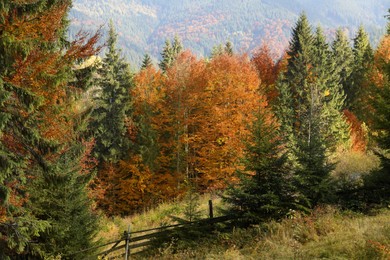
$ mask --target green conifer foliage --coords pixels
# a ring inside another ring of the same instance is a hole
[[[98,218],[96,214],[92,212],[90,200],[87,193],[87,186],[93,176],[94,175],[83,173],[81,166],[82,164],[81,160],[85,151],[84,144],[80,143],[77,145],[71,145],[69,150],[63,153],[57,161],[49,166],[50,170],[46,172],[39,168],[33,169],[32,171],[36,177],[28,189],[31,195],[30,205],[35,216],[50,223],[50,228],[46,229],[35,241],[33,245],[35,251],[40,253],[43,258],[55,258],[61,255],[65,255],[91,247],[94,245],[92,241],[98,230],[97,222]],[[85,259],[86,255],[82,254],[73,255],[71,259]]]
[[[70,151],[77,146],[79,132],[73,128],[75,114],[72,101],[77,98],[76,92],[82,92],[81,83],[73,81],[78,77],[71,71],[74,64],[96,53],[94,45],[98,39],[97,34],[89,40],[87,35],[82,35],[73,42],[67,41],[65,34],[68,23],[66,15],[72,1],[12,1],[4,0],[0,5],[0,138],[0,258],[5,259],[41,259],[47,254],[41,245],[30,243],[39,239],[50,241],[55,240],[54,235],[48,231],[57,221],[46,217],[49,212],[54,215],[64,214],[63,208],[47,207],[38,212],[34,209],[38,206],[31,198],[38,195],[42,200],[50,200],[52,195],[57,197],[60,185],[67,185],[61,182],[52,182],[50,194],[35,189],[36,194],[28,194],[33,188],[32,182],[42,182],[44,187],[50,183],[45,177],[59,175],[56,166],[61,165],[61,154],[65,151]],[[65,236],[69,234],[80,234],[79,238],[89,243],[91,237],[84,236],[84,226],[71,225],[57,231]],[[72,198],[75,202],[86,194],[83,186],[72,192]],[[84,211],[67,211],[69,218],[77,218],[79,214],[89,214],[89,208],[84,206]],[[57,199],[64,199],[60,203],[65,203],[63,192]],[[64,247],[68,241],[62,241],[60,247]],[[79,159],[74,155],[73,160],[78,163]]]
[[[219,44],[213,47],[211,53],[211,58],[221,55],[226,54],[230,56],[231,56],[234,54],[233,45],[230,41],[227,41],[225,45],[221,44]]]
[[[92,119],[90,128],[93,133],[96,142],[93,153],[98,160],[100,164],[104,162],[116,162],[125,156],[130,146],[130,138],[128,134],[128,124],[131,124],[131,104],[130,91],[133,85],[132,73],[130,71],[129,66],[120,55],[116,47],[117,36],[112,23],[110,25],[109,35],[107,43],[108,49],[102,62],[101,66],[98,70],[98,77],[97,82],[98,90],[95,96],[95,108],[92,113]]]
[[[354,60],[353,56],[353,52],[348,40],[344,32],[340,28],[336,32],[335,39],[332,44],[332,59],[335,64],[335,67],[340,77],[340,82],[344,91],[347,89],[350,89],[349,83],[349,78],[352,72]]]
[[[231,56],[234,54],[233,47],[233,46],[232,42],[228,41],[227,41],[225,45],[225,49],[224,47],[225,54],[226,53]]]
[[[149,54],[145,54],[144,57],[143,62],[142,60],[141,70],[144,69],[145,69],[153,65],[152,62],[151,58]]]
[[[222,55],[224,52],[224,48],[222,44],[219,44],[215,46],[212,49],[211,54],[211,58],[213,58],[217,56]]]
[[[162,59],[159,64],[160,69],[165,73],[169,67],[171,67],[173,63],[176,59],[183,49],[182,43],[181,42],[178,36],[176,35],[172,44],[171,43],[168,39],[165,41],[165,45],[161,54]]]
[[[349,78],[350,85],[345,89],[346,97],[346,102],[347,108],[354,112],[361,120],[365,112],[360,108],[366,109],[364,108],[366,107],[361,105],[365,103],[363,101],[368,93],[369,89],[370,82],[368,77],[370,73],[370,69],[373,63],[373,51],[370,45],[369,39],[367,34],[362,26],[358,30],[356,36],[353,41],[353,50],[354,58],[353,65],[353,70]]]
[[[159,64],[160,69],[164,72],[165,72],[172,63],[173,61],[173,56],[172,47],[169,39],[168,38],[165,42],[165,45],[161,54],[162,59]]]
[[[341,111],[345,99],[339,83],[340,79],[335,70],[335,65],[331,59],[331,53],[321,29],[317,29],[315,35],[312,34],[310,26],[304,13],[299,19],[294,29],[288,53],[289,57],[287,70],[277,83],[280,93],[276,113],[281,125],[280,132],[287,146],[287,154],[296,174],[297,185],[313,206],[324,199],[328,190],[327,183],[332,166],[328,160],[328,156],[337,146],[348,139],[348,126],[343,117]]]
[[[141,115],[135,118],[135,120],[137,123],[137,135],[135,143],[135,148],[136,152],[140,154],[142,158],[142,162],[147,166],[148,166],[150,170],[156,170],[158,167],[157,162],[157,158],[159,155],[159,145],[157,142],[158,134],[156,130],[152,126],[151,119],[153,115],[152,109],[148,104],[144,104],[143,107],[144,115]]]
[[[258,223],[273,219],[280,219],[286,216],[293,210],[306,210],[305,202],[294,187],[293,175],[291,175],[291,168],[288,164],[286,154],[283,153],[281,140],[278,136],[277,126],[274,120],[264,111],[260,111],[251,129],[251,136],[247,143],[247,147],[245,159],[246,171],[255,173],[252,176],[242,172],[239,175],[240,181],[239,185],[232,187],[228,190],[228,196],[224,199],[232,205],[231,209],[232,213],[241,215],[246,223]]]

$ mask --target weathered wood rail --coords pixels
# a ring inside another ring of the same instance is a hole
[[[203,228],[212,227],[214,224],[236,219],[232,216],[224,216],[214,217],[212,202],[209,200],[209,218],[190,222],[148,229],[132,232],[130,230],[130,226],[120,239],[86,249],[70,254],[64,257],[64,259],[71,259],[78,254],[90,251],[91,252],[100,248],[112,245],[110,248],[103,251],[86,259],[118,259],[118,258],[127,260],[130,256],[143,253],[153,245],[156,245],[156,241],[160,241],[169,242],[172,237],[181,232],[183,233],[192,228]],[[114,251],[118,255],[110,257],[110,256]],[[120,253],[121,249],[123,253]]]

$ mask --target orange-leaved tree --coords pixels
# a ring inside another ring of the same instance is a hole
[[[197,183],[201,191],[225,188],[228,183],[235,180],[234,170],[241,167],[240,159],[243,155],[244,149],[244,142],[248,134],[248,123],[254,121],[254,112],[267,105],[259,91],[259,81],[256,70],[250,62],[247,56],[229,55],[220,55],[215,57],[209,62],[205,64],[204,71],[198,74],[198,80],[193,80],[194,84],[199,84],[197,93],[191,97],[194,109],[191,113],[191,131],[189,137],[189,145],[193,152],[190,162],[192,166]]]

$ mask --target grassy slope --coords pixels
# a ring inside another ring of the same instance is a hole
[[[279,223],[273,222],[247,229],[236,229],[228,233],[217,233],[212,236],[196,243],[196,248],[187,246],[191,243],[185,241],[173,244],[168,244],[165,248],[159,249],[157,255],[150,256],[150,259],[241,259],[390,259],[390,210],[386,209],[372,216],[361,215],[353,213],[342,213],[331,207],[319,208],[309,216],[296,216],[290,219],[286,219]],[[133,231],[159,226],[163,224],[169,224],[173,223],[169,215],[182,216],[184,204],[178,203],[164,204],[149,212],[131,217],[109,219],[104,220],[104,229],[99,235],[105,239],[110,240],[117,238],[126,228],[130,223]],[[200,203],[203,207],[203,216],[207,217],[207,204],[210,195],[201,197]],[[223,206],[219,200],[215,200],[215,205]]]

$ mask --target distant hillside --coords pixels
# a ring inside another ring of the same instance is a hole
[[[358,26],[363,25],[369,33],[374,46],[384,31],[386,21],[384,17],[388,8],[390,8],[390,0],[328,0],[324,1],[312,0],[171,0],[74,0],[73,8],[70,14],[72,23],[70,34],[74,34],[80,29],[93,30],[102,25],[107,25],[111,18],[114,22],[120,37],[119,44],[127,58],[134,66],[138,66],[144,54],[149,53],[157,60],[166,39],[171,38],[176,34],[181,38],[185,47],[190,49],[198,55],[209,55],[212,47],[230,40],[234,45],[236,51],[245,52],[250,52],[263,42],[267,42],[279,53],[287,46],[291,30],[299,14],[304,10],[314,26],[321,25],[330,38],[337,27],[342,27],[352,38]]]

